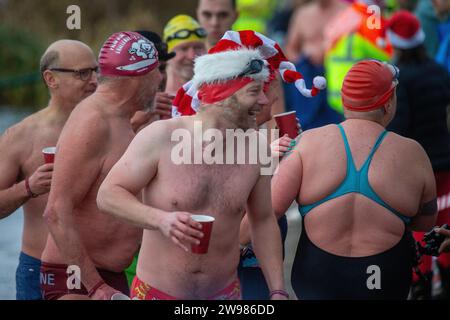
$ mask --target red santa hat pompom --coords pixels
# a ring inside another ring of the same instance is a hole
[[[194,78],[179,90],[174,100],[172,113],[173,117],[195,114],[201,101],[208,103],[220,98],[219,92],[223,97],[248,81],[248,76],[244,82],[237,77],[252,60],[265,60],[265,66],[259,75],[254,73],[250,79],[263,79],[266,83],[276,78],[273,72],[278,71],[283,81],[295,84],[296,88],[306,97],[313,97],[326,87],[326,80],[322,77],[313,78],[313,89],[307,89],[302,75],[298,72],[293,64],[287,60],[279,45],[274,41],[257,32],[247,30],[238,32],[232,31],[227,31],[221,40],[204,56],[198,57],[195,63]]]

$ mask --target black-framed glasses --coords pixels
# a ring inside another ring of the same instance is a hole
[[[75,76],[75,78],[85,81],[89,80],[91,77],[93,72],[99,73],[98,72],[99,70],[98,65],[97,67],[80,69],[80,70],[67,69],[63,68],[53,68],[49,69],[50,71],[66,73],[73,73]]]
[[[249,75],[256,74],[261,72],[264,66],[264,61],[259,59],[252,59],[244,70],[237,76],[239,77],[243,77]]]
[[[206,38],[207,34],[204,28],[198,28],[197,29],[191,30],[187,29],[183,29],[179,30],[172,35],[168,37],[167,36],[166,42],[172,41],[173,40],[178,39],[183,40],[181,39],[186,39],[192,35],[193,34],[197,35],[200,38]]]

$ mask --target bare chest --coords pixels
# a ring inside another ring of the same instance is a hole
[[[152,200],[170,210],[176,210],[194,212],[200,212],[206,210],[218,214],[224,212],[237,212],[242,213],[244,209],[251,191],[256,182],[259,172],[255,166],[245,165],[176,165],[169,163],[162,163],[158,168],[158,174],[155,180],[149,187],[146,195]]]
[[[28,138],[30,139],[23,144],[25,149],[27,150],[23,150],[22,156],[22,160],[21,171],[20,173],[22,177],[31,175],[39,167],[45,164],[43,155],[42,150],[48,147],[55,147],[57,143],[61,130],[53,130],[48,130],[39,134],[37,131],[35,136]]]

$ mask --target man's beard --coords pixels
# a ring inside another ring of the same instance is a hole
[[[147,112],[152,111],[153,108],[154,110],[155,95],[156,93],[154,92],[149,99],[148,86],[140,91],[139,100],[138,100],[142,106],[142,111]]]
[[[154,108],[155,103],[153,102],[155,102],[155,98],[151,99],[151,100],[146,102],[145,104],[144,102],[144,108],[141,110],[145,112],[149,112],[153,110]]]
[[[224,107],[225,109],[226,107],[224,116],[235,125],[239,128],[244,130],[253,129],[257,129],[256,121],[253,120],[248,113],[249,108],[244,107],[238,100],[236,96],[234,95],[229,98],[229,100]]]

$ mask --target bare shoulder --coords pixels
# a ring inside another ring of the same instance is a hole
[[[312,13],[316,12],[314,2],[310,3],[309,3],[302,5],[295,9],[293,16],[292,22],[293,22],[295,26],[304,25],[304,20],[309,18],[311,13]],[[297,32],[299,31],[298,29]]]
[[[17,155],[21,152],[32,150],[28,146],[32,145],[36,139],[39,139],[39,129],[43,120],[43,116],[44,110],[41,110],[27,117],[18,123],[8,128],[0,137],[0,152],[6,148],[8,149],[8,154],[12,156],[13,154]]]
[[[389,132],[389,137],[394,147],[397,154],[408,158],[408,162],[411,163],[415,161],[421,163],[430,161],[423,147],[415,140],[408,138],[402,136],[392,132]]]
[[[139,132],[136,136],[139,140],[147,141],[150,142],[154,141],[159,143],[171,141],[170,140],[173,132],[177,129],[183,129],[182,120],[177,118],[173,119],[161,121],[156,121],[147,126]]]
[[[307,130],[303,132],[299,138],[301,144],[306,145],[313,143],[313,144],[320,143],[325,141],[324,139],[329,137],[332,136],[336,136],[337,130],[337,129],[336,125],[332,124],[333,125],[328,125],[321,127]]]
[[[61,140],[69,139],[72,140],[87,140],[91,142],[102,141],[106,138],[109,133],[109,125],[107,115],[99,108],[95,105],[83,101],[73,110],[64,128],[61,136]]]

